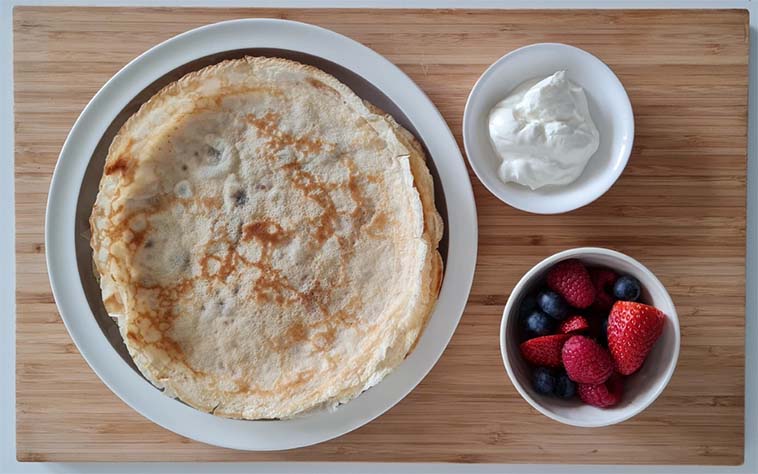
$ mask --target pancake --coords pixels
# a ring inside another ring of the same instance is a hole
[[[433,184],[420,143],[388,115],[366,102],[329,74],[310,66],[278,58],[247,57],[217,64],[187,75],[162,89],[125,123],[111,144],[90,222],[94,261],[106,309],[118,322],[120,333],[137,367],[152,384],[193,407],[219,416],[249,419],[288,418],[307,411],[346,402],[377,383],[402,362],[415,345],[436,302],[442,277],[442,261],[437,249],[444,227],[435,207]]]

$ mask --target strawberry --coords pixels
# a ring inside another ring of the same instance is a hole
[[[570,337],[564,344],[562,350],[562,358],[563,364],[570,379],[578,383],[591,384],[599,384],[604,382],[613,372],[613,363],[609,354],[606,350],[593,340],[587,337],[574,335]]]
[[[564,334],[568,334],[572,333],[579,332],[589,329],[589,323],[583,316],[579,315],[574,315],[576,316],[571,316],[562,322],[559,327],[559,332]]]
[[[559,367],[562,365],[561,354],[561,350],[565,341],[571,336],[562,334],[556,335],[548,335],[527,340],[520,345],[521,354],[527,362],[536,366],[553,367]]]
[[[620,402],[623,390],[623,380],[621,376],[617,374],[613,374],[606,382],[598,384],[578,384],[577,388],[577,392],[580,398],[584,403],[601,408],[607,408],[615,405]]]
[[[611,270],[602,268],[592,268],[588,270],[595,292],[595,300],[592,305],[592,308],[600,312],[606,312],[610,310],[615,300],[613,296],[613,286],[618,278],[617,274]]]
[[[608,337],[608,346],[617,370],[621,375],[628,375],[637,371],[642,365],[645,359],[662,332],[666,315],[654,307],[639,303],[627,301],[617,301],[612,308],[609,316],[607,333]]]
[[[570,259],[558,263],[551,268],[547,275],[547,285],[554,291],[558,293],[572,306],[583,309],[589,307],[595,299],[595,290],[586,267],[577,259]]]

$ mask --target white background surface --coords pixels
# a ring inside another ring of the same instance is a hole
[[[586,473],[730,473],[758,473],[758,418],[756,393],[758,389],[758,344],[756,275],[757,271],[755,245],[758,228],[755,214],[758,203],[758,157],[755,152],[758,141],[758,106],[757,100],[758,52],[755,45],[758,40],[758,9],[752,1],[678,0],[657,1],[649,0],[565,0],[461,1],[450,0],[328,1],[261,1],[223,0],[219,1],[185,0],[94,1],[90,0],[48,1],[0,0],[0,474],[85,472],[92,473],[168,472],[175,473],[300,472],[402,472],[425,473],[437,472]],[[750,56],[748,202],[746,352],[746,383],[745,464],[737,467],[654,466],[502,465],[402,464],[265,463],[211,464],[153,463],[16,463],[15,458],[15,364],[14,335],[15,331],[14,262],[12,74],[12,11],[13,5],[104,5],[183,6],[260,6],[381,7],[554,8],[744,8],[750,10],[750,34],[752,38]]]

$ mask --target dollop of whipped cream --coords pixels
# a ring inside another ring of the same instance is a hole
[[[488,125],[492,144],[502,161],[498,173],[501,181],[518,183],[534,190],[549,185],[567,185],[578,178],[599,146],[600,136],[589,112],[587,100],[583,89],[566,78],[565,71],[559,71],[546,78],[529,80],[520,85],[490,111]]]

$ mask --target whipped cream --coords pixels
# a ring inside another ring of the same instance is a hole
[[[559,71],[544,79],[532,79],[521,84],[514,91],[491,110],[489,116],[489,132],[492,143],[502,162],[497,173],[502,181],[519,183],[534,190],[547,185],[563,185],[571,183],[580,176],[588,162],[599,146],[599,133],[590,115],[584,90],[566,78],[565,71]]]

